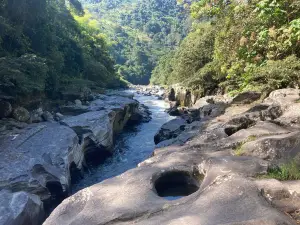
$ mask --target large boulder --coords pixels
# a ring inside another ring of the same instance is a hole
[[[111,151],[112,149],[114,132],[113,127],[113,121],[116,114],[112,111],[108,111],[102,110],[104,111],[99,111],[89,112],[76,116],[66,118],[61,121],[61,124],[65,125],[71,128],[75,131],[78,136],[80,140],[84,145],[84,149],[83,150],[85,154],[94,153],[97,151],[99,155],[104,151]]]
[[[22,122],[26,122],[29,121],[30,117],[30,114],[28,110],[22,107],[17,107],[17,108],[13,110],[13,118],[17,120],[18,121]]]
[[[6,101],[0,101],[0,119],[3,118],[10,116],[10,115],[12,112],[12,107],[10,103]]]
[[[245,155],[258,157],[262,159],[268,160],[274,162],[278,162],[283,163],[288,162],[293,159],[298,159],[300,165],[300,133],[297,131],[292,133],[266,136],[260,137],[255,140],[245,143],[242,147],[242,154]]]
[[[0,193],[0,225],[40,225],[44,218],[44,213],[43,204],[39,197],[35,195],[29,194],[25,192],[17,192],[13,193],[7,190],[1,190]]]
[[[258,92],[248,91],[249,92],[244,92],[239,94],[233,98],[232,103],[235,104],[249,104],[260,99],[261,95],[262,94]]]
[[[0,189],[6,189],[16,191],[25,191],[29,193],[36,194],[47,203],[53,199],[65,196],[69,191],[71,179],[70,167],[82,168],[84,158],[78,140],[76,133],[71,129],[65,126],[62,126],[56,123],[42,123],[38,124],[33,124],[15,133],[11,133],[0,137],[0,152],[1,156],[0,165]]]
[[[196,175],[197,171],[187,166],[183,166],[187,159],[191,162],[201,161],[201,157],[196,157],[192,154],[188,156],[183,154],[172,157],[167,163],[165,157],[161,157],[160,161],[152,166],[143,166],[129,171],[118,177],[113,178],[82,190],[66,200],[59,206],[54,211],[45,222],[44,225],[93,224],[139,224],[143,225],[147,224],[151,225],[156,224],[166,225],[173,224],[209,225],[222,224],[234,225],[239,224],[249,225],[258,224],[285,224],[290,225],[295,224],[288,216],[272,207],[260,193],[257,187],[252,181],[235,174],[228,175],[223,173],[223,169],[214,172],[220,172],[219,176],[213,178],[205,187],[201,185],[201,176]],[[167,198],[161,197],[172,185],[177,185],[181,182],[193,183],[195,187],[192,194],[183,198],[171,201]],[[238,161],[232,168],[243,166],[243,161],[248,165],[252,166],[253,164],[250,159]],[[259,162],[254,162],[257,167],[252,170],[259,171]],[[210,169],[205,176],[210,176]],[[252,173],[251,167],[247,170]],[[225,165],[224,169],[229,170]],[[239,171],[243,172],[242,167]]]
[[[184,119],[180,118],[176,118],[178,119],[174,119],[164,124],[161,128],[156,134],[154,138],[155,145],[161,142],[169,139],[176,138],[181,132],[185,130],[185,125],[186,127],[187,123]]]
[[[37,108],[39,109],[33,110],[30,114],[30,119],[32,123],[39,123],[43,121],[43,117],[42,119],[43,112],[42,108]]]

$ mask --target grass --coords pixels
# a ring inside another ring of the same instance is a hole
[[[234,154],[237,156],[242,156],[244,152],[243,147],[244,144],[248,142],[254,141],[258,138],[254,135],[250,135],[246,140],[242,142],[237,145],[234,151]]]
[[[300,178],[300,165],[295,162],[297,161],[294,160],[290,162],[282,165],[278,167],[269,169],[268,172],[268,174],[260,176],[260,178],[273,178],[281,181],[294,180],[299,180]]]

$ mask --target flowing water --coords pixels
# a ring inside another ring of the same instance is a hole
[[[92,166],[82,180],[78,181],[78,183],[74,184],[72,188],[74,193],[84,188],[100,182],[106,179],[119,175],[124,172],[137,166],[141,162],[150,157],[155,147],[154,140],[155,135],[162,125],[173,118],[166,113],[164,110],[170,106],[162,100],[158,100],[153,96],[148,96],[136,95],[135,99],[141,103],[149,107],[149,108],[152,113],[152,120],[148,123],[143,123],[139,125],[131,127],[126,127],[120,135],[116,138],[113,156],[106,159],[104,163],[98,166]]]

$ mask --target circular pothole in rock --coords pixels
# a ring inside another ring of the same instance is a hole
[[[169,200],[175,200],[192,194],[198,190],[200,186],[199,178],[197,176],[185,171],[169,171],[163,173],[156,179],[155,183],[154,183],[157,194],[161,197],[163,197]]]

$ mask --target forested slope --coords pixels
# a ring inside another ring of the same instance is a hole
[[[45,96],[53,98],[59,98],[65,92],[78,91],[85,86],[94,87],[110,87],[119,86],[121,82],[114,69],[114,63],[107,50],[106,43],[100,34],[100,30],[93,27],[88,23],[80,23],[80,19],[84,16],[84,11],[81,4],[76,0],[67,1],[63,0],[50,1],[46,0],[2,0],[0,3],[0,95],[4,98],[14,98],[20,101],[24,99],[29,100],[33,95],[35,99]]]
[[[152,84],[171,84],[180,82],[184,85],[198,91],[203,95],[211,94],[217,91],[233,93],[250,90],[262,91],[268,93],[273,90],[288,87],[298,87],[300,75],[300,0],[258,0],[250,1],[246,4],[241,1],[219,1],[201,0],[191,5],[191,13],[194,19],[194,25],[192,30],[181,44],[179,48],[162,58],[152,74]]]
[[[119,74],[129,81],[135,84],[148,84],[151,74],[159,58],[163,55],[174,49],[186,35],[190,26],[189,14],[187,9],[191,1],[161,0],[81,0],[85,7],[90,11],[97,21],[97,25],[110,42],[112,53],[117,63],[116,68]]]

